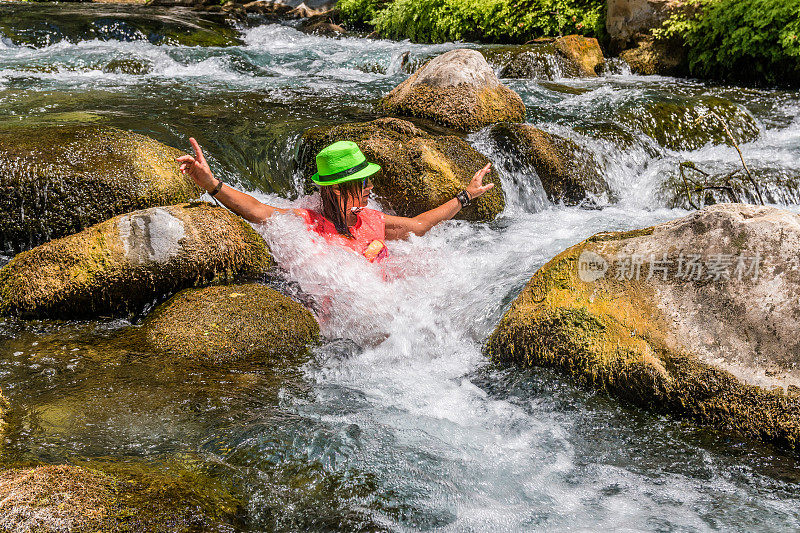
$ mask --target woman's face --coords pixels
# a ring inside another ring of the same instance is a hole
[[[366,207],[373,187],[373,185],[370,179],[366,178],[365,182],[359,182],[363,183],[360,189],[360,194],[354,198],[342,193],[341,191],[337,191],[340,202],[344,202],[344,213],[356,212]]]

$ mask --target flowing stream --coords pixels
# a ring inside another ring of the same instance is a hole
[[[700,102],[710,97],[727,99],[756,122],[759,136],[740,146],[751,167],[795,178],[800,167],[800,95],[791,91],[746,89],[671,78],[635,76],[621,70],[595,79],[502,80],[524,98],[530,123],[571,138],[596,155],[614,198],[599,199],[601,210],[550,204],[534,172],[514,168],[483,131],[467,138],[500,168],[507,201],[506,211],[492,224],[447,221],[423,237],[392,244],[390,259],[380,268],[339,249],[321,249],[295,217],[279,217],[258,228],[273,248],[280,270],[270,282],[313,305],[321,320],[324,341],[298,377],[167,365],[123,339],[139,319],[87,322],[0,322],[0,386],[13,405],[11,431],[3,452],[9,460],[60,462],[99,458],[164,465],[179,459],[232,483],[245,498],[244,530],[302,530],[585,531],[589,530],[724,531],[791,530],[800,529],[800,472],[793,456],[735,436],[631,408],[548,370],[492,366],[481,353],[482,343],[532,274],[556,253],[596,232],[644,227],[687,214],[664,201],[659,186],[680,161],[691,160],[710,171],[723,173],[739,164],[733,147],[710,143],[690,151],[664,148],[621,112],[658,101]],[[298,136],[310,126],[377,119],[374,102],[404,79],[403,53],[417,61],[463,45],[424,45],[349,37],[339,40],[306,35],[286,25],[262,24],[242,29],[242,43],[224,48],[166,44],[126,26],[73,39],[51,28],[46,40],[31,46],[9,37],[0,40],[0,125],[98,123],[141,132],[187,150],[189,136],[197,137],[218,175],[274,205],[314,205],[314,198],[304,198],[292,164]],[[21,6],[0,6],[0,18],[7,22]]]

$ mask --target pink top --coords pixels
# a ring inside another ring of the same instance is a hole
[[[348,228],[354,237],[352,239],[338,233],[333,223],[322,215],[314,211],[306,209],[299,210],[310,229],[323,236],[328,243],[335,244],[349,248],[364,256],[371,262],[380,261],[387,256],[387,249],[385,245],[385,214],[379,211],[365,208],[356,214],[357,218],[356,224]]]

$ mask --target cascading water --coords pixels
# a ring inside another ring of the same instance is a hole
[[[597,232],[642,227],[684,215],[686,211],[666,208],[659,191],[662,178],[684,159],[721,173],[739,161],[735,149],[719,144],[681,151],[663,147],[642,131],[641,123],[618,118],[622,110],[667,98],[728,98],[754,119],[761,134],[740,146],[752,168],[770,168],[788,175],[800,166],[797,93],[710,86],[692,81],[618,74],[593,79],[503,80],[523,97],[532,123],[553,133],[569,137],[594,154],[618,202],[593,210],[553,205],[530,170],[507,171],[504,158],[482,131],[467,137],[500,170],[507,199],[507,210],[492,224],[445,222],[425,236],[391,244],[391,257],[382,266],[370,265],[346,251],[315,242],[296,217],[280,216],[257,228],[272,247],[280,270],[274,282],[315,309],[325,338],[300,380],[274,392],[263,374],[172,369],[116,339],[118,333],[132,327],[128,321],[89,323],[0,323],[0,386],[12,402],[16,422],[6,452],[17,459],[59,462],[74,456],[152,459],[167,454],[188,454],[236,483],[247,498],[246,527],[251,530],[356,529],[479,531],[579,530],[791,530],[800,527],[794,458],[729,435],[649,414],[579,388],[548,370],[493,367],[481,355],[481,344],[531,275],[546,261],[570,245]],[[352,38],[335,40],[304,35],[292,28],[272,24],[245,30],[243,46],[208,48],[156,45],[148,41],[63,40],[38,49],[5,42],[0,47],[0,118],[5,128],[20,123],[96,122],[144,132],[168,144],[185,147],[189,134],[199,138],[216,173],[275,206],[314,206],[315,198],[300,197],[291,162],[298,134],[314,125],[375,119],[374,102],[403,79],[402,56],[427,57],[454,48]]]

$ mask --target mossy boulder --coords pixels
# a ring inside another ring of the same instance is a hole
[[[551,41],[533,44],[492,46],[480,49],[488,63],[497,71],[499,78],[514,78],[550,80],[579,77],[580,73],[577,65],[558,52]]]
[[[272,257],[264,240],[244,220],[225,209],[201,203],[145,209],[118,216],[72,235],[46,243],[16,256],[0,270],[0,314],[27,317],[73,318],[120,314],[136,310],[166,294],[188,287],[206,284],[216,279],[253,278],[265,272],[272,266]]]
[[[250,283],[225,286],[217,286],[183,290],[161,305],[147,317],[142,327],[143,334],[149,346],[160,352],[186,360],[217,365],[242,362],[274,366],[279,366],[288,361],[297,361],[297,356],[307,353],[307,347],[319,339],[319,326],[312,314],[297,302],[264,285]]]
[[[201,192],[191,180],[179,172],[174,158],[183,153],[142,135],[113,128],[93,125],[49,126],[5,128],[0,132],[0,250],[19,251],[52,239],[71,234],[119,214],[147,207],[179,203],[198,197]]]
[[[744,108],[725,99],[710,96],[690,97],[675,96],[668,100],[659,100],[628,107],[621,112],[620,119],[623,123],[629,124],[655,140],[659,145],[672,150],[696,150],[709,143],[716,144],[732,144],[720,119],[724,121],[737,143],[750,142],[759,136],[759,128],[753,116]]]
[[[384,97],[379,104],[380,110],[397,115],[426,118],[460,131],[476,131],[488,125],[500,122],[522,122],[525,117],[525,107],[519,95],[499,82],[493,70],[478,50],[457,49],[438,56],[428,62]]]
[[[0,12],[0,33],[14,44],[22,46],[43,47],[62,41],[73,43],[92,40],[109,41],[145,41],[160,45],[203,46],[223,47],[242,44],[239,32],[232,24],[228,15],[185,9],[159,9],[151,5],[145,6],[95,3],[77,8],[66,5],[32,2],[23,9],[5,9]]]
[[[545,132],[529,124],[500,124],[492,127],[490,134],[499,149],[510,156],[508,161],[516,166],[535,170],[550,201],[573,205],[591,201],[607,202],[611,195],[608,185],[600,173],[600,167],[591,153],[577,145],[574,141]],[[508,170],[520,170],[516,168]]]
[[[193,476],[185,472],[177,474],[120,465],[99,465],[94,468],[69,465],[51,465],[10,469],[0,472],[0,530],[14,532],[30,531],[43,532],[91,532],[102,531],[126,533],[157,531],[229,530],[238,523],[237,515],[241,514],[242,504],[222,485],[209,478]]]
[[[597,39],[585,37],[578,35],[568,35],[555,40],[553,44],[556,50],[576,66],[581,77],[595,77],[603,71],[605,64],[605,60]]]
[[[327,145],[340,140],[348,140],[356,142],[369,160],[380,165],[383,169],[372,177],[375,194],[382,203],[401,216],[414,216],[440,205],[450,199],[468,184],[475,173],[490,161],[462,139],[454,136],[434,136],[401,119],[385,118],[363,123],[352,123],[312,128],[302,134],[298,154],[298,165],[310,190],[314,190],[309,179],[316,170],[316,154]],[[494,183],[495,187],[458,214],[456,218],[474,221],[491,221],[506,207],[503,192],[497,172],[493,169],[484,181]]]
[[[800,444],[800,398],[792,393],[800,383],[800,343],[797,336],[797,318],[800,314],[800,269],[796,268],[800,241],[800,215],[774,208],[722,203],[654,227],[626,232],[600,233],[562,252],[537,271],[488,339],[485,352],[494,360],[558,368],[585,384],[602,389],[635,404],[695,420],[793,448]]]
[[[649,36],[636,39],[635,46],[620,53],[619,57],[628,64],[632,72],[637,74],[650,75],[688,76],[688,69],[687,52],[680,42],[672,40],[656,40]]]

